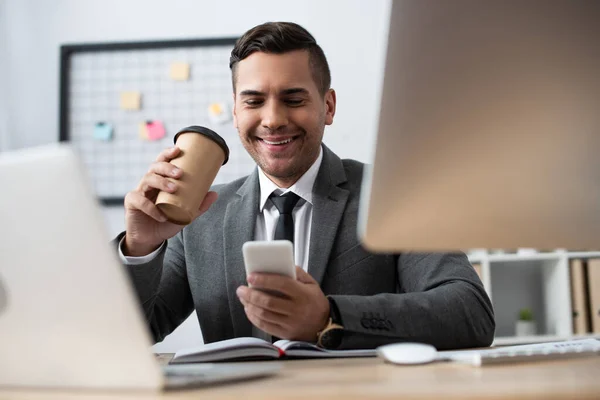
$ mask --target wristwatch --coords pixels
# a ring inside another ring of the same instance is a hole
[[[324,329],[317,333],[317,346],[327,349],[335,349],[339,347],[343,338],[344,328],[341,323],[341,319],[339,315],[339,311],[334,301],[328,297],[330,304],[330,316],[327,324]]]

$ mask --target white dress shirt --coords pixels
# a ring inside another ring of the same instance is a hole
[[[258,169],[260,194],[258,213],[254,231],[254,240],[273,240],[275,227],[280,213],[268,197],[274,192],[281,195],[290,191],[301,197],[292,212],[294,223],[294,252],[295,264],[308,271],[308,262],[309,246],[312,223],[312,214],[313,208],[312,191],[322,160],[323,152],[321,147],[318,158],[299,180],[289,188],[280,188],[268,178],[260,168]],[[155,258],[166,245],[166,241],[155,251],[145,256],[139,257],[124,256],[122,249],[124,237],[119,244],[119,256],[125,264],[134,265],[146,263]]]

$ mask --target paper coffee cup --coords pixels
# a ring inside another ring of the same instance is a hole
[[[174,138],[175,145],[181,149],[179,156],[169,162],[182,170],[180,179],[167,178],[176,183],[178,189],[174,194],[162,191],[158,194],[155,204],[166,216],[170,222],[185,225],[189,224],[193,218],[210,188],[221,166],[228,162],[229,150],[223,138],[213,131],[207,128],[199,126],[190,126],[179,131]]]

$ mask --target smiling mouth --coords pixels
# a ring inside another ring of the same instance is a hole
[[[257,138],[260,140],[269,145],[284,145],[289,143],[293,141],[297,137],[292,137],[287,139],[279,141],[272,141],[262,138]]]

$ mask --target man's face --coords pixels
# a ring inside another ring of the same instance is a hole
[[[335,111],[335,92],[331,89],[322,97],[311,74],[308,51],[299,50],[281,54],[271,54],[256,52],[238,63],[233,115],[235,124],[244,147],[267,176],[280,187],[289,187],[301,177],[318,157],[325,126],[332,124]]]

